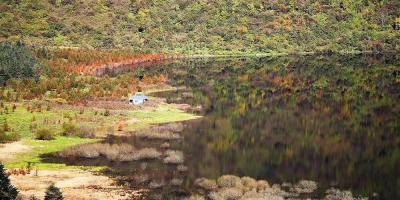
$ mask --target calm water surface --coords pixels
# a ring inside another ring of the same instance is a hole
[[[131,70],[138,75],[164,74],[171,85],[178,86],[186,86],[193,90],[157,93],[152,96],[165,97],[169,103],[187,103],[194,106],[201,105],[203,109],[198,114],[205,117],[198,120],[184,122],[183,140],[171,142],[171,149],[182,150],[186,156],[185,164],[189,169],[187,173],[177,173],[175,165],[163,165],[160,161],[147,161],[126,163],[110,162],[103,159],[90,160],[86,159],[52,160],[69,164],[100,165],[108,165],[114,175],[119,176],[134,187],[144,187],[132,180],[136,177],[144,174],[155,180],[163,180],[167,183],[162,192],[171,195],[185,193],[196,178],[203,177],[215,179],[222,175],[231,174],[267,180],[271,183],[295,182],[304,179],[317,181],[320,188],[313,196],[322,198],[326,189],[332,186],[342,189],[350,189],[355,195],[370,196],[374,193],[378,194],[378,199],[400,199],[400,189],[400,59],[399,55],[365,55],[352,57],[338,56],[319,56],[264,58],[229,58],[185,60],[142,67],[126,68],[104,72],[112,77]],[[107,142],[132,144],[136,147],[158,147],[163,141],[145,141],[135,138],[110,138]],[[184,179],[182,187],[168,186],[168,181],[174,178]]]

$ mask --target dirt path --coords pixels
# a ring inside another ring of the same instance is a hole
[[[24,175],[10,175],[11,184],[12,184],[18,188],[20,196],[25,199],[33,195],[40,199],[44,199],[45,191],[48,186],[54,183],[56,187],[59,187],[63,193],[64,199],[73,200],[109,200],[140,199],[140,196],[138,191],[125,190],[124,188],[115,186],[114,181],[107,177],[106,176],[96,175],[91,172],[80,169],[63,169],[61,170],[38,170],[37,175],[35,170],[32,170],[30,174]],[[13,142],[15,143],[0,144],[0,162],[13,160],[19,154],[29,152],[32,148],[21,143],[23,142]]]
[[[114,181],[105,176],[95,175],[93,173],[79,169],[74,170],[68,169],[66,170],[38,170],[37,176],[33,170],[33,172],[24,176],[20,175],[11,175],[10,177],[11,183],[19,189],[21,196],[25,199],[33,195],[40,199],[44,199],[45,191],[50,184],[54,183],[56,187],[59,187],[65,199],[72,200],[113,200],[136,199],[141,199],[137,191],[126,190],[122,187],[114,186]]]
[[[17,142],[2,144],[0,146],[0,162],[9,161],[14,159],[17,154],[28,152],[31,150],[31,147],[24,145],[20,142],[21,141]]]

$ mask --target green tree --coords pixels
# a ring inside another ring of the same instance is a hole
[[[54,184],[51,184],[47,189],[45,193],[45,200],[62,200],[65,198],[62,195],[62,193],[58,187],[54,186]]]
[[[0,177],[0,199],[3,200],[13,200],[17,199],[18,192],[17,188],[10,184],[10,181],[8,176],[5,172],[5,171],[4,167],[2,163],[0,163],[0,172],[1,170]]]
[[[0,84],[4,84],[8,80],[12,78],[18,79],[27,78],[34,78],[38,80],[41,67],[40,61],[38,60],[26,46],[23,42],[18,42],[14,45],[7,42],[3,42],[5,43],[0,43]]]

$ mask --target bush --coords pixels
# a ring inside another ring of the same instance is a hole
[[[145,129],[138,132],[137,135],[140,138],[144,138],[158,140],[173,140],[180,139],[183,137],[177,133],[169,132],[159,132],[148,129]]]
[[[154,180],[149,183],[149,188],[153,189],[158,188],[160,188],[166,185],[164,180]]]
[[[167,156],[168,157],[164,158],[163,162],[169,164],[182,164],[184,161],[184,157],[183,152],[180,151],[168,150],[165,152],[165,156],[166,154]]]
[[[62,134],[64,136],[77,136],[78,134],[78,129],[76,124],[72,123],[63,123],[62,128],[63,129]]]
[[[19,134],[15,132],[10,132],[12,133],[6,134],[6,133],[1,127],[0,130],[0,143],[4,143],[18,141],[20,140],[20,134]]]
[[[342,191],[338,189],[333,188],[326,190],[327,195],[326,195],[325,199],[330,200],[352,200],[354,199],[352,193],[349,191]]]
[[[243,186],[253,189],[253,188],[257,188],[257,181],[255,179],[248,177],[242,177],[240,181]]]
[[[37,128],[36,135],[36,139],[41,140],[53,140],[54,138],[54,134],[50,129],[46,128],[39,128],[38,130]]]
[[[95,129],[92,127],[85,125],[81,125],[83,126],[79,126],[79,131],[78,129],[79,135],[80,137],[85,138],[94,138],[95,136]]]
[[[257,189],[260,190],[264,190],[270,188],[270,186],[268,182],[264,180],[260,180],[258,181],[257,182]]]
[[[64,199],[62,195],[62,193],[59,188],[54,186],[54,184],[51,185],[46,189],[45,194],[45,198],[43,199],[48,200],[62,200]]]
[[[221,187],[235,187],[241,184],[240,182],[240,178],[236,176],[232,175],[224,175],[220,177],[219,177],[217,181],[218,185]]]
[[[298,193],[310,193],[314,192],[317,188],[317,183],[313,181],[306,180],[302,180],[300,181],[294,185],[294,191]]]
[[[170,185],[177,186],[178,186],[183,184],[183,179],[179,179],[175,178],[170,181]]]
[[[162,153],[153,148],[146,148],[139,150],[135,150],[132,146],[128,144],[114,145],[99,143],[94,143],[92,144],[87,144],[79,145],[65,149],[58,153],[58,156],[63,157],[73,157],[92,158],[96,158],[100,156],[105,156],[109,160],[128,161],[132,161],[144,159],[156,159],[161,157]]]
[[[4,167],[2,163],[0,163],[0,199],[3,200],[13,200],[17,198],[18,192],[17,188],[10,184],[10,181],[8,176],[5,172],[5,171]]]
[[[217,192],[211,192],[208,197],[213,200],[217,200],[221,199],[228,200],[235,200],[240,199],[243,195],[243,191],[237,188],[223,188]]]
[[[181,172],[186,172],[188,169],[189,168],[183,165],[178,165],[177,168],[178,171]]]
[[[196,179],[194,183],[195,186],[206,190],[214,190],[218,189],[218,187],[216,181],[214,180],[203,178],[199,178],[201,179]]]

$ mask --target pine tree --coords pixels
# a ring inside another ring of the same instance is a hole
[[[10,184],[10,181],[8,176],[5,172],[5,171],[4,167],[2,163],[0,163],[0,199],[3,200],[13,200],[17,199],[18,192],[17,188]]]
[[[62,193],[59,188],[54,186],[54,184],[50,185],[47,189],[45,193],[45,200],[62,200],[64,199],[62,195]]]

